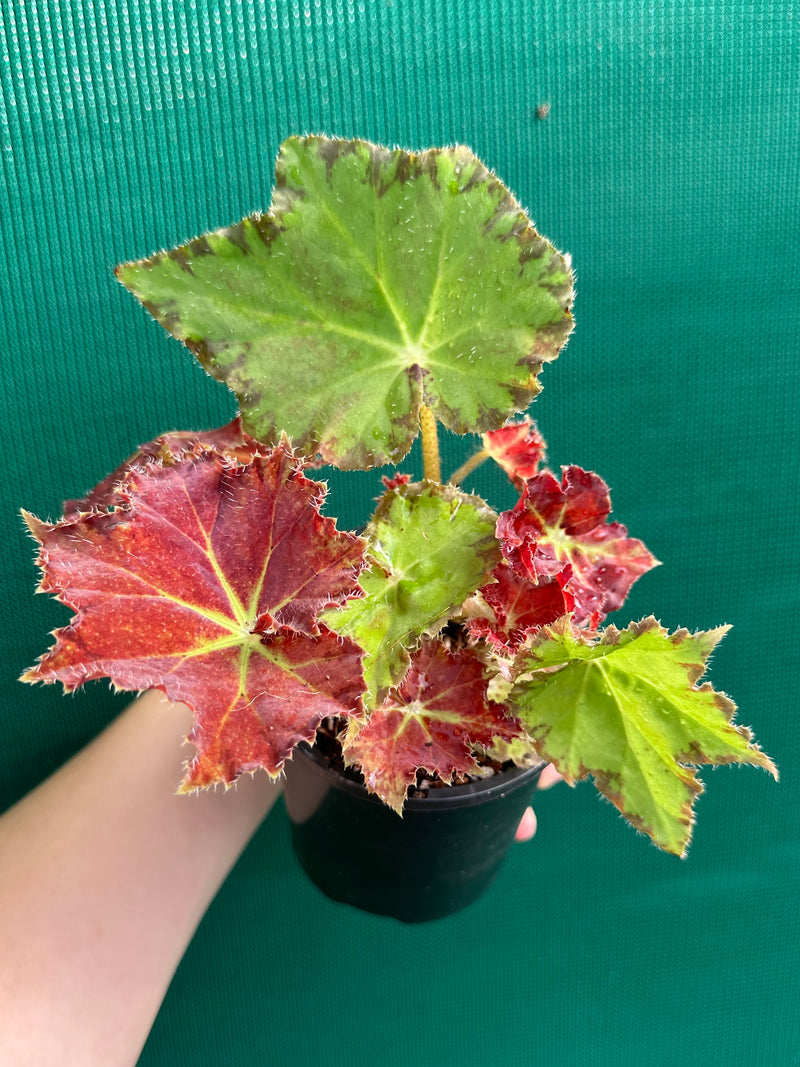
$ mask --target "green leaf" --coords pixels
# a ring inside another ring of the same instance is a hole
[[[508,189],[465,147],[433,149],[417,154],[356,140],[291,137],[281,147],[271,210],[144,260],[119,266],[115,273],[169,332],[186,343],[213,376],[227,383],[239,399],[245,432],[272,444],[285,429],[298,448],[344,468],[364,468],[401,459],[417,433],[419,404],[428,403],[438,420],[456,433],[477,432],[497,428],[509,414],[525,409],[540,387],[536,376],[543,362],[554,358],[571,330],[572,277],[565,259],[538,234]]]
[[[320,616],[327,626],[341,635],[351,637],[365,650],[364,671],[368,691],[367,702],[371,705],[403,677],[409,662],[409,652],[417,647],[422,636],[436,634],[462,602],[481,585],[500,555],[494,532],[496,516],[479,498],[461,493],[452,486],[440,486],[425,482],[397,486],[385,494],[366,532],[372,565],[359,576],[366,596]]]
[[[753,743],[749,730],[731,723],[736,706],[707,683],[697,686],[709,656],[728,628],[690,634],[685,629],[670,635],[651,617],[620,631],[610,626],[596,644],[583,639],[567,622],[545,630],[539,640],[517,660],[522,675],[508,702],[521,718],[541,755],[553,762],[569,783],[592,774],[596,785],[632,825],[648,834],[657,845],[669,852],[684,856],[691,835],[693,802],[703,787],[691,765],[741,762],[761,766],[778,777],[772,761]]]

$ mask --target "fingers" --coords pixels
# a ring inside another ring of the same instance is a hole
[[[532,808],[528,806],[515,832],[515,841],[520,842],[528,841],[535,835],[537,828],[537,818]],[[548,764],[541,773],[537,788],[541,790],[548,789],[564,779],[552,764]]]
[[[563,780],[562,776],[558,771],[553,764],[548,764],[544,769],[541,774],[536,788],[540,790],[545,790],[550,788],[554,785]]]
[[[536,816],[532,808],[528,807],[522,817],[515,834],[515,840],[518,842],[528,841],[535,835],[537,827],[537,821]]]

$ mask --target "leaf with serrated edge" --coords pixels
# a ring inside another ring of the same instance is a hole
[[[518,722],[505,714],[505,708],[488,702],[483,665],[473,651],[464,648],[451,653],[438,641],[426,641],[415,655],[401,685],[390,692],[382,706],[376,709],[355,737],[347,739],[343,749],[346,763],[360,767],[368,789],[401,814],[408,786],[414,782],[419,768],[449,783],[454,775],[478,772],[479,768],[473,753],[473,745],[489,749],[496,737],[510,742],[524,733]]]
[[[195,721],[190,738],[197,752],[187,771],[183,789],[233,781],[239,773],[263,767],[274,777],[297,742],[312,739],[322,717],[352,714],[363,688],[358,647],[317,624],[317,613],[357,594],[363,541],[336,530],[334,522],[318,513],[324,487],[304,477],[291,451],[283,444],[243,463],[206,448],[172,464],[131,468],[113,493],[122,503],[112,512],[95,512],[52,525],[28,516],[29,527],[41,545],[39,560],[43,573],[39,591],[53,593],[77,613],[69,625],[56,633],[56,643],[24,677],[25,681],[61,682],[68,691],[94,678],[109,677],[116,688],[131,690],[157,688],[194,709]]]
[[[315,136],[289,138],[281,147],[271,210],[146,259],[118,266],[115,274],[169,332],[187,344],[210,374],[226,383],[239,399],[245,431],[272,444],[284,429],[300,449],[344,468],[364,468],[402,459],[417,433],[419,407],[424,401],[444,425],[459,434],[494,429],[513,413],[525,409],[540,387],[536,376],[544,362],[555,358],[571,329],[572,274],[564,258],[540,236],[508,189],[466,147],[436,148],[417,154],[364,142]]]
[[[509,739],[498,737],[494,738],[491,744],[485,747],[486,756],[500,763],[512,762],[521,768],[544,763],[532,743],[523,730],[519,736]],[[488,691],[491,700],[491,686]]]
[[[524,493],[515,507],[499,516],[497,530],[505,558],[519,574],[533,581],[568,574],[564,587],[574,599],[574,621],[597,627],[606,615],[621,607],[633,582],[659,563],[642,542],[629,536],[625,525],[606,522],[611,509],[608,487],[598,475],[576,466],[563,467],[560,484],[550,471],[542,471],[526,483]]]
[[[84,512],[96,510],[107,510],[125,503],[115,490],[133,469],[142,468],[153,462],[167,466],[189,453],[210,449],[223,453],[229,458],[246,462],[255,455],[266,450],[259,443],[243,434],[239,416],[223,427],[207,431],[177,431],[165,433],[141,446],[137,451],[103,480],[83,498],[66,501],[64,505],[64,518],[73,518]]]
[[[513,655],[524,641],[543,627],[572,610],[575,601],[559,582],[561,575],[535,583],[519,575],[506,562],[501,562],[492,573],[494,582],[483,587],[470,603],[471,612],[466,624],[470,636],[475,639],[485,638],[498,652]]]
[[[369,708],[381,699],[387,689],[401,680],[409,662],[409,652],[417,647],[423,635],[436,633],[460,604],[473,592],[496,562],[500,554],[494,533],[496,516],[480,498],[459,492],[455,487],[422,482],[396,486],[384,495],[365,533],[373,563],[360,576],[365,596],[321,617],[334,632],[353,638],[364,650],[364,674],[367,687],[366,703]]]
[[[650,617],[621,631],[609,626],[598,642],[589,642],[565,622],[546,629],[517,663],[521,676],[508,701],[519,715],[541,755],[554,763],[568,782],[592,775],[596,785],[632,825],[648,834],[660,848],[684,856],[693,826],[693,803],[703,786],[691,765],[741,762],[761,766],[778,777],[773,763],[753,742],[749,730],[732,722],[736,706],[708,683],[697,686],[709,656],[728,628],[693,634],[683,630],[671,635]]]
[[[482,435],[482,442],[485,451],[506,473],[511,481],[521,488],[527,480],[535,476],[539,466],[544,459],[546,445],[533,420],[526,418],[519,421],[511,422],[497,430],[490,431]]]

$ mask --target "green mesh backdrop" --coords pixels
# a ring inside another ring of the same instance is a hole
[[[585,785],[541,796],[537,839],[515,849],[495,887],[472,909],[430,926],[408,928],[332,905],[304,880],[291,852],[283,807],[271,814],[215,901],[178,972],[142,1056],[141,1065],[417,1063],[478,1067],[559,1061],[571,1064],[800,1065],[797,734],[798,486],[799,333],[800,7],[789,0],[605,0],[220,0],[0,0],[0,292],[2,296],[2,481],[4,637],[0,744],[2,807],[12,802],[94,735],[126,701],[98,683],[73,698],[15,682],[69,613],[33,591],[32,547],[16,514],[20,505],[48,517],[160,430],[217,426],[233,415],[232,402],[114,281],[112,267],[268,206],[277,144],[291,132],[326,132],[412,147],[465,141],[511,186],[545,235],[573,256],[577,274],[576,332],[558,362],[546,368],[535,412],[555,465],[572,462],[596,469],[610,482],[615,513],[665,564],[639,582],[617,622],[653,612],[669,627],[735,626],[715,656],[712,677],[731,694],[784,774],[779,785],[755,768],[708,770],[694,842],[686,862],[657,853]],[[364,522],[378,488],[374,475],[333,478],[333,501],[348,526]],[[504,506],[502,479],[481,470],[469,485]]]

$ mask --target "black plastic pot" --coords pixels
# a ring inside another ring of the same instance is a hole
[[[391,916],[406,922],[419,922],[447,916],[475,901],[495,878],[514,838],[515,830],[533,794],[544,763],[525,769],[516,768],[466,785],[432,789],[427,797],[407,799],[402,818],[357,783],[334,771],[315,749],[300,745],[286,766],[285,801],[291,823],[294,849],[310,879],[329,897],[373,913]]]

